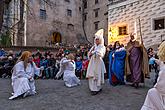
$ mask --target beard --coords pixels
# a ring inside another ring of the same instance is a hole
[[[136,39],[131,39],[132,42],[136,41]]]

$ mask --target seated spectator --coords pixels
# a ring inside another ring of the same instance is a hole
[[[82,66],[82,62],[80,57],[77,57],[76,64],[76,76],[79,78],[81,78]]]
[[[47,76],[47,78],[49,78],[53,79],[55,76],[55,70],[56,72],[55,63],[56,63],[55,59],[54,59],[52,54],[49,56],[48,54],[47,58],[48,62],[47,63],[47,69],[46,67],[45,72]]]
[[[82,63],[82,73],[81,78],[85,79],[86,78],[86,74],[89,62],[88,58],[86,57],[88,56],[84,56]]]

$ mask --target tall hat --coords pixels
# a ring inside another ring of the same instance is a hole
[[[101,40],[101,44],[104,45],[104,38],[103,37],[104,33],[104,29],[102,29],[98,30],[95,34],[95,36],[94,43],[96,39],[97,39]]]

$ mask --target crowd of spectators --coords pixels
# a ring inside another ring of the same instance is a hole
[[[60,61],[64,55],[66,55],[72,52],[75,56],[76,70],[76,75],[81,79],[85,79],[85,77],[88,65],[88,59],[87,54],[90,48],[90,46],[88,45],[86,46],[78,46],[71,50],[72,49],[65,48],[61,48],[57,51],[56,52],[48,51],[42,51],[38,50],[36,51],[32,51],[32,54],[33,60],[37,67],[44,67],[44,70],[41,77],[35,77],[36,79],[40,78],[45,79],[55,79],[55,76],[59,70],[60,66]],[[22,52],[23,51],[13,51],[15,50],[6,51],[3,49],[1,49],[0,52],[0,77],[3,78],[10,78],[12,74],[12,70]]]
[[[46,79],[54,79],[55,77],[55,76],[59,70],[60,66],[60,61],[64,55],[66,55],[72,52],[73,53],[75,57],[76,69],[76,76],[81,79],[85,79],[87,69],[89,61],[88,56],[88,52],[91,47],[90,45],[85,45],[81,46],[73,46],[73,48],[71,49],[65,48],[63,47],[59,48],[59,50],[55,52],[47,51],[42,51],[38,50],[36,51],[32,51],[33,55],[33,60],[35,63],[37,67],[39,67],[43,66],[44,68],[44,70],[41,77],[39,78]],[[0,52],[0,78],[10,78],[12,73],[12,70],[14,66],[22,52],[21,50],[19,51],[9,50],[11,51],[6,51],[3,49],[1,49]],[[152,69],[154,69],[157,74],[158,72],[158,67],[156,63],[154,62],[154,58],[157,58],[157,55],[153,48],[149,48],[147,52],[148,52],[149,64],[150,73]],[[103,59],[108,73],[109,69],[109,53],[113,50],[113,46],[111,45],[110,45],[106,47],[106,53],[104,59]],[[106,72],[105,77],[106,78],[108,78],[108,74]],[[40,77],[35,77],[36,79]]]

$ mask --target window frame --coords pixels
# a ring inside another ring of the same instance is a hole
[[[98,4],[99,2],[99,0],[95,0],[95,4]]]
[[[73,17],[72,16],[72,10],[71,9],[67,9],[67,16]]]
[[[95,25],[94,29],[97,31],[99,28],[99,22],[101,21],[97,21],[95,22],[94,23],[94,27]]]
[[[40,9],[40,19],[45,20],[47,19],[47,13],[45,9]]]
[[[153,22],[152,25],[152,27],[153,25],[152,30],[157,31],[161,30],[165,30],[165,17],[157,17],[159,18],[154,18],[152,22]],[[164,20],[163,23],[164,23],[162,28],[158,29],[157,27],[156,29],[156,25],[157,23],[155,22],[160,20]]]
[[[119,36],[128,35],[128,27],[125,25],[121,26],[118,26],[118,34]],[[125,28],[125,32],[123,32],[123,28]]]

